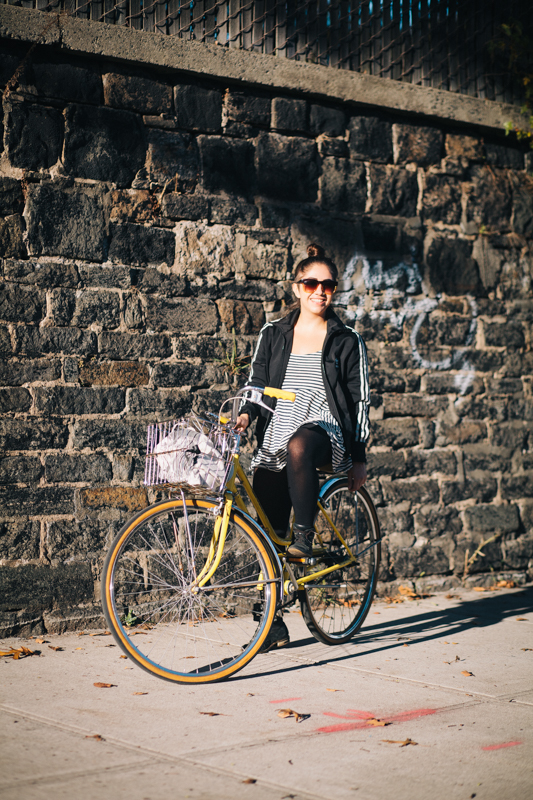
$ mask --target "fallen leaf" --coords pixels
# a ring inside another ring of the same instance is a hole
[[[122,659],[126,659],[128,657],[125,655],[120,655],[121,660]]]
[[[54,651],[63,651],[64,649],[63,647],[48,645],[48,648]]]
[[[93,637],[98,636],[104,636],[111,635],[110,631],[105,631],[103,632],[98,632],[90,633],[89,635]]]
[[[48,640],[36,638],[35,641],[35,643],[40,644],[48,643],[50,641]]]
[[[94,735],[88,735],[84,737],[87,738],[92,738],[98,741],[105,741],[105,740],[100,734],[96,734]]]
[[[379,612],[375,612],[373,613],[378,615],[381,613]]]
[[[487,591],[485,587],[474,587],[473,590],[479,592],[483,592]]]
[[[29,656],[36,655],[40,655],[40,651],[33,651],[28,648],[22,646],[19,648],[15,648],[11,647],[9,651],[0,651],[0,656],[11,657],[15,660]]]
[[[110,688],[115,687],[118,685],[108,683],[100,682],[95,682],[93,685],[98,688]]]
[[[366,724],[367,724],[374,727],[382,727],[392,724],[391,722],[385,722],[375,718],[365,719]]]
[[[518,617],[520,618],[516,618],[516,621],[528,621],[527,618],[526,618]]]
[[[80,647],[76,647],[75,650],[82,650],[85,648]]]
[[[202,715],[215,716],[219,716],[220,714],[216,712],[198,712]]]
[[[136,695],[146,695],[149,693],[147,692],[138,691],[131,694]]]
[[[243,784],[254,784],[256,783],[256,779],[250,778],[249,778],[242,781]]]
[[[460,673],[463,675],[467,677],[469,676],[473,676],[475,675],[471,672],[466,670],[464,670]]]
[[[510,580],[501,580],[496,583],[495,587],[498,588],[514,588],[516,587],[516,583],[514,581]]]
[[[247,696],[256,696],[252,693],[247,693]]]
[[[332,692],[342,692],[345,690],[341,690],[332,688],[328,688],[325,690]]]
[[[403,596],[416,597],[417,595],[415,591],[411,588],[407,586],[401,585],[400,585],[398,589],[399,594]]]
[[[521,648],[522,651],[532,651],[533,649],[533,648]]]
[[[408,645],[409,644],[405,643],[401,646],[406,647],[408,647]]]
[[[402,747],[404,747],[410,745],[416,746],[418,743],[413,741],[409,738],[408,738],[404,740],[381,740],[384,742],[389,743],[393,743],[398,744]]]
[[[457,655],[456,654],[455,661],[456,662],[457,662],[461,660],[459,656]]]
[[[312,715],[308,714],[301,714],[291,709],[281,709],[277,711],[279,717],[284,718],[294,717],[296,722],[299,723],[307,719]]]

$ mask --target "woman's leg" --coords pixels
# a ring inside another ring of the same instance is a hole
[[[317,472],[317,468],[331,461],[332,456],[331,443],[329,436],[324,429],[316,425],[302,426],[290,439],[288,445],[287,472],[288,484],[290,496],[294,510],[294,523],[297,529],[308,530],[313,528],[319,489],[319,482]]]
[[[286,467],[281,472],[276,472],[260,467],[255,472],[253,479],[253,489],[274,530],[280,538],[285,538],[287,531],[292,506],[288,488]]]

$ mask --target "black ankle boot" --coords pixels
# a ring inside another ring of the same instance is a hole
[[[288,555],[302,558],[311,557],[313,553],[312,544],[315,533],[314,529],[296,524],[294,524],[293,529],[294,535],[293,542],[287,550]]]

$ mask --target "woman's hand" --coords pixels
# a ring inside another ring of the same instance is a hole
[[[348,482],[348,487],[349,491],[354,492],[358,491],[363,486],[367,479],[366,463],[356,462],[352,466],[347,472]]]
[[[234,428],[237,433],[241,433],[245,431],[250,422],[248,413],[245,413],[238,416],[235,424],[235,428]]]

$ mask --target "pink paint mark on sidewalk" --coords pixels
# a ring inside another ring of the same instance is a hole
[[[510,747],[520,745],[524,743],[521,741],[513,741],[511,742],[504,743],[488,746],[482,747],[482,750],[487,751],[492,751]]]
[[[337,715],[330,712],[325,712],[324,715],[347,719],[357,719],[356,714],[359,718],[359,721],[344,723],[316,728],[315,732],[331,733],[373,727],[368,724],[368,719],[374,718],[375,715],[360,711],[350,710],[346,713],[354,715],[352,717]],[[393,715],[379,715],[378,718],[384,722],[403,722],[413,720],[425,716],[435,714],[439,709],[422,708],[403,712]],[[366,715],[361,719],[363,714]]]
[[[277,704],[284,703],[292,701],[297,701],[303,699],[300,697],[290,697],[292,698],[287,698],[276,700],[268,701],[273,704]]]

